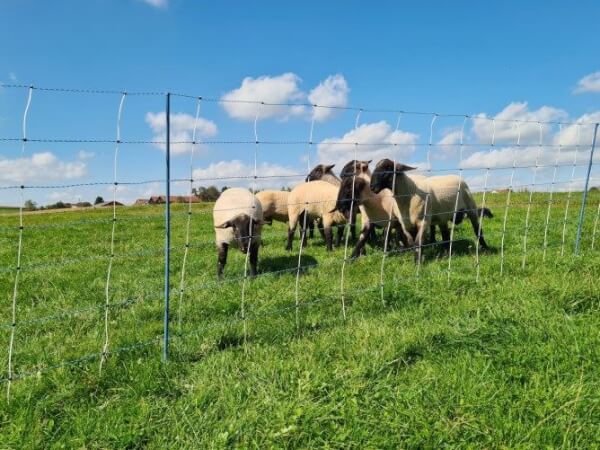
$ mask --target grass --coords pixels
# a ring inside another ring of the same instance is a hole
[[[412,255],[395,253],[386,258],[383,304],[379,289],[382,250],[369,247],[367,256],[345,266],[346,320],[341,315],[340,278],[343,250],[327,253],[320,237],[311,241],[301,261],[306,267],[300,278],[297,328],[294,290],[298,240],[292,253],[284,251],[284,225],[266,227],[258,266],[263,274],[245,285],[246,337],[240,311],[244,254],[230,251],[225,283],[215,283],[216,255],[212,241],[210,205],[194,205],[185,292],[180,303],[178,290],[185,239],[185,209],[178,204],[173,214],[171,361],[161,363],[163,265],[162,250],[164,226],[161,207],[119,207],[110,295],[109,347],[113,352],[99,371],[99,354],[104,343],[104,297],[111,228],[111,209],[26,216],[14,349],[15,372],[24,378],[12,383],[10,401],[0,398],[0,447],[185,448],[257,447],[313,448],[550,447],[596,448],[600,446],[600,248],[590,249],[599,194],[594,192],[589,200],[580,258],[572,254],[581,194],[575,193],[570,202],[564,256],[560,257],[566,194],[558,194],[551,208],[546,258],[542,252],[548,194],[535,194],[531,211],[526,266],[522,268],[523,240],[528,194],[514,194],[507,221],[504,272],[500,274],[500,246],[506,194],[488,194],[487,203],[497,216],[484,222],[485,237],[495,250],[481,255],[480,280],[477,284],[472,232],[465,222],[458,227],[449,283],[448,258],[431,248],[417,278]],[[0,325],[0,348],[8,349],[18,221],[17,215],[0,216]],[[0,363],[6,377],[7,352],[3,350]]]

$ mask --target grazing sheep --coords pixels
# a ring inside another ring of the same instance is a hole
[[[406,247],[413,245],[412,237],[403,230],[399,207],[390,189],[384,189],[376,194],[371,190],[369,182],[362,178],[357,177],[353,183],[351,177],[346,177],[342,182],[338,196],[335,209],[347,215],[350,210],[360,209],[362,220],[362,229],[357,243],[352,254],[352,258],[356,258],[363,253],[364,246],[370,234],[376,226],[385,227],[391,220],[391,225],[396,231],[396,239],[400,239]]]
[[[287,206],[289,194],[289,191],[265,190],[257,193],[256,197],[261,204],[263,213],[263,219],[265,223],[271,225],[273,220],[285,223],[288,221],[288,210]]]
[[[251,192],[242,188],[231,188],[224,191],[216,201],[213,210],[213,222],[215,233],[215,237],[218,254],[217,275],[222,278],[223,270],[226,264],[228,250],[229,246],[237,247],[245,254],[249,252],[250,272],[251,277],[257,274],[258,252],[261,240],[261,230],[264,223],[261,204]]]
[[[376,194],[386,188],[393,189],[401,214],[403,228],[411,234],[418,245],[417,250],[417,258],[421,258],[423,237],[431,225],[439,225],[444,242],[449,242],[450,236],[448,222],[454,219],[455,203],[458,211],[464,211],[470,220],[479,243],[484,250],[488,248],[480,229],[477,205],[466,182],[456,175],[434,176],[435,177],[410,176],[405,173],[416,168],[397,163],[394,167],[394,162],[386,158],[378,163],[372,175],[371,188]],[[392,185],[395,173],[395,186]],[[459,192],[457,205],[457,188]]]
[[[293,237],[297,225],[299,221],[304,221],[306,216],[306,221],[313,220],[320,218],[322,222],[327,249],[331,251],[333,247],[331,226],[335,224],[342,224],[346,221],[346,217],[341,213],[334,210],[339,188],[327,182],[323,181],[311,181],[297,186],[290,192],[288,200],[288,218],[289,216],[287,250],[291,250]],[[336,245],[338,245],[341,238],[340,232],[338,233]],[[303,235],[302,245],[304,245],[305,231]]]

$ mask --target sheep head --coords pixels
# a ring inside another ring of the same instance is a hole
[[[378,193],[382,190],[387,188],[393,190],[394,173],[397,176],[402,174],[407,171],[414,170],[417,168],[400,163],[396,163],[395,166],[393,161],[389,159],[384,159],[378,162],[372,174],[370,186],[373,193]]]
[[[335,175],[332,170],[335,164],[328,165],[320,164],[315,166],[308,175],[305,180],[306,182],[320,180],[327,174]]]
[[[266,223],[262,220],[256,220],[246,214],[240,214],[227,221],[222,224],[214,227],[222,229],[232,228],[235,239],[238,243],[240,249],[243,253],[247,253],[251,243],[251,239],[258,237],[260,231],[260,227]]]
[[[369,165],[373,160],[365,160],[361,161],[357,160],[352,160],[347,163],[343,168],[340,175],[342,179],[343,178],[348,177],[353,175],[357,175],[365,173],[369,173]]]

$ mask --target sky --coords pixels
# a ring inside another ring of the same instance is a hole
[[[510,183],[512,165],[549,167],[517,169],[512,183],[519,186],[537,181],[544,190],[555,180],[553,189],[580,188],[591,144],[593,123],[600,121],[600,67],[597,31],[600,4],[596,1],[410,2],[308,1],[204,2],[188,0],[61,0],[55,1],[5,0],[0,3],[0,83],[48,88],[101,89],[116,93],[80,93],[33,89],[25,126],[28,139],[117,140],[117,131],[122,141],[164,141],[165,129],[165,92],[189,94],[193,98],[172,96],[171,106],[172,141],[191,141],[194,133],[199,145],[179,144],[172,145],[172,177],[178,179],[195,178],[198,185],[251,186],[256,161],[258,188],[291,186],[302,181],[308,166],[321,162],[340,165],[354,157],[377,160],[386,157],[413,164],[430,174],[462,171],[474,190],[504,188]],[[118,146],[111,142],[30,142],[0,141],[0,188],[26,184],[25,196],[43,204],[59,201],[93,200],[97,194],[112,199],[112,183],[116,167],[119,200],[126,202],[164,192],[164,144],[123,143]],[[0,86],[0,139],[21,138],[28,88]],[[0,189],[0,205],[20,204],[18,189]],[[175,194],[189,191],[188,181],[173,184]],[[270,106],[236,101],[292,103],[297,106]],[[599,163],[594,167],[592,183],[600,184]],[[338,108],[315,108],[301,104],[333,106]]]

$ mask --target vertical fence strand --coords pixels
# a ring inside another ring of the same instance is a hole
[[[197,100],[196,110],[194,124],[192,132],[192,137],[189,174],[190,174],[188,196],[188,204],[185,231],[185,244],[182,262],[179,290],[179,299],[177,309],[178,328],[180,333],[182,332],[182,313],[185,285],[186,267],[190,246],[190,229],[192,213],[192,200],[194,193],[193,187],[194,169],[194,158],[197,145],[196,138],[197,129],[201,105],[201,99],[200,96]]]
[[[539,163],[539,159],[541,155],[543,147],[543,129],[541,123],[538,122],[539,130],[539,140],[538,149],[536,154],[533,177],[531,188],[529,193],[527,209],[526,214],[524,234],[523,241],[523,253],[521,267],[523,270],[526,266],[527,250],[528,239],[530,224],[530,217],[534,191],[536,189],[536,185]]]
[[[8,353],[8,364],[7,401],[10,402],[10,395],[14,369],[14,362],[13,358],[15,334],[17,325],[17,305],[21,267],[21,263],[23,248],[23,238],[24,222],[23,217],[25,173],[21,179],[19,213],[19,227],[15,275],[11,305],[11,323]],[[21,158],[24,158],[27,140],[27,124],[28,114],[32,98],[33,86],[29,86],[25,109],[22,121],[22,133]]]
[[[116,142],[113,160],[113,179],[112,222],[110,242],[110,253],[104,292],[105,293],[104,316],[104,343],[100,360],[99,371],[101,372],[104,363],[108,355],[109,341],[109,318],[110,296],[110,285],[114,260],[115,244],[115,237],[117,217],[116,210],[118,181],[117,183],[118,164],[118,156],[120,144],[121,133],[120,126],[124,102],[127,94],[123,92],[120,99],[117,116],[116,133]]]

